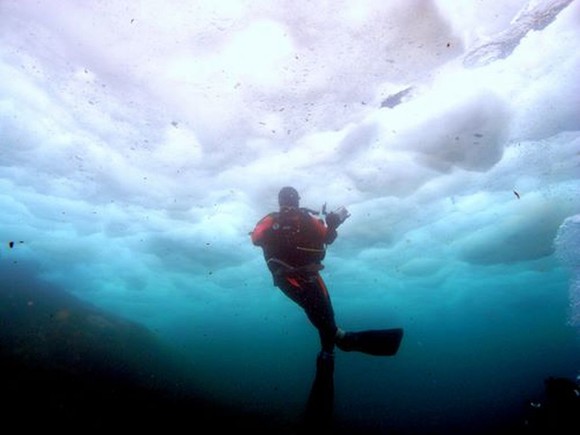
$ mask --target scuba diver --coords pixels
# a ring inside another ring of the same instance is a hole
[[[321,348],[318,358],[324,360],[333,359],[335,346],[344,351],[357,351],[374,355],[393,355],[397,352],[403,333],[402,329],[375,330],[356,332],[346,332],[337,327],[332,303],[325,283],[320,274],[326,253],[326,247],[334,242],[337,237],[337,228],[351,215],[344,206],[327,214],[323,206],[324,221],[315,210],[300,207],[300,196],[295,188],[286,185],[279,192],[278,197],[279,211],[269,213],[260,220],[250,234],[253,244],[262,248],[266,263],[272,275],[274,285],[281,289],[283,293],[302,308],[310,321],[318,330]]]
[[[319,272],[323,269],[322,261],[325,256],[326,245],[330,244],[337,238],[337,229],[349,216],[348,211],[344,208],[326,215],[326,224],[309,210],[299,207],[299,193],[292,187],[284,187],[279,191],[278,200],[280,210],[267,215],[259,221],[251,234],[253,244],[262,248],[267,265],[273,277],[273,284],[280,288],[285,295],[302,307],[310,321],[318,330],[321,346],[320,359],[333,359],[335,343],[344,333],[337,328],[331,300],[325,284]]]
[[[335,346],[344,351],[357,351],[373,355],[391,356],[397,353],[404,332],[401,328],[347,332],[337,327],[332,303],[326,285],[320,274],[326,253],[326,247],[334,242],[337,237],[337,228],[351,215],[344,206],[329,213],[323,208],[324,221],[315,210],[300,207],[300,196],[295,188],[287,186],[279,190],[278,198],[279,210],[268,214],[260,219],[250,234],[252,243],[262,249],[267,266],[273,277],[273,283],[289,298],[301,307],[314,327],[318,330],[321,349],[317,356],[316,365],[316,375],[311,389],[306,411],[307,424],[314,427],[328,424],[332,413],[334,390],[333,376],[334,372],[334,354]]]
[[[356,332],[346,332],[337,327],[332,303],[325,283],[320,274],[324,267],[322,263],[326,253],[326,247],[334,242],[337,236],[337,228],[351,215],[344,206],[327,214],[323,206],[324,220],[317,216],[318,212],[299,206],[300,196],[295,188],[287,186],[281,189],[278,195],[279,211],[270,213],[261,219],[250,234],[253,244],[262,248],[266,263],[272,275],[274,285],[281,289],[283,293],[302,308],[310,321],[318,330],[321,348],[318,358],[324,360],[333,359],[335,346],[344,351],[357,351],[369,354],[390,356],[397,352],[403,333],[402,329],[375,330]]]

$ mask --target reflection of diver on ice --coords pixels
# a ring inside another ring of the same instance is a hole
[[[394,329],[347,332],[340,330],[336,324],[332,303],[326,286],[320,274],[323,267],[322,262],[326,253],[326,246],[334,242],[337,236],[337,229],[350,215],[344,206],[328,214],[323,206],[324,221],[313,211],[299,206],[300,197],[295,188],[283,186],[278,195],[279,211],[269,213],[260,220],[250,234],[253,244],[262,248],[266,263],[272,275],[274,284],[289,298],[302,308],[310,321],[318,330],[321,346],[321,351],[317,359],[317,370],[308,405],[307,418],[323,421],[329,417],[332,412],[333,391],[334,352],[335,346],[344,351],[358,351],[372,355],[391,356],[397,353],[404,331],[399,328]]]

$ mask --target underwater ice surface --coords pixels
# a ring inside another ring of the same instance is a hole
[[[579,1],[452,2],[429,0],[334,2],[320,5],[309,2],[198,1],[98,2],[4,0],[0,2],[0,309],[2,358],[86,378],[109,363],[127,379],[154,378],[170,391],[189,386],[163,379],[182,370],[191,376],[196,394],[244,413],[271,418],[290,432],[300,420],[314,377],[319,338],[303,313],[273,286],[260,252],[247,237],[257,220],[275,208],[278,188],[291,184],[300,191],[304,207],[346,206],[351,214],[328,252],[323,272],[341,328],[349,330],[402,327],[406,333],[397,356],[386,358],[337,351],[335,363],[334,428],[355,433],[482,433],[522,421],[529,401],[541,401],[547,376],[575,379],[580,372],[580,224]],[[37,408],[70,415],[64,394],[34,390],[48,400]]]

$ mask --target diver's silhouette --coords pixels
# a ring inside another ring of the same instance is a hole
[[[321,349],[317,357],[315,377],[307,404],[305,416],[306,428],[319,435],[332,425],[334,394],[334,351],[336,346],[343,351],[356,351],[372,355],[391,356],[397,354],[403,335],[403,329],[399,328],[361,331],[357,332],[343,331],[337,326],[330,296],[320,272],[324,267],[322,262],[326,254],[326,249],[337,237],[337,229],[350,215],[344,206],[327,214],[324,206],[321,213],[299,206],[300,197],[295,188],[287,186],[280,190],[278,196],[279,210],[268,214],[261,219],[250,234],[253,244],[262,248],[265,261],[272,275],[274,284],[289,298],[301,307],[319,334]],[[325,219],[320,218],[319,214],[325,215]]]

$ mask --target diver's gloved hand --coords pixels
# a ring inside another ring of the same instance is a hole
[[[347,209],[343,206],[342,206],[326,215],[326,222],[327,226],[332,228],[336,228],[344,222],[350,215]]]

